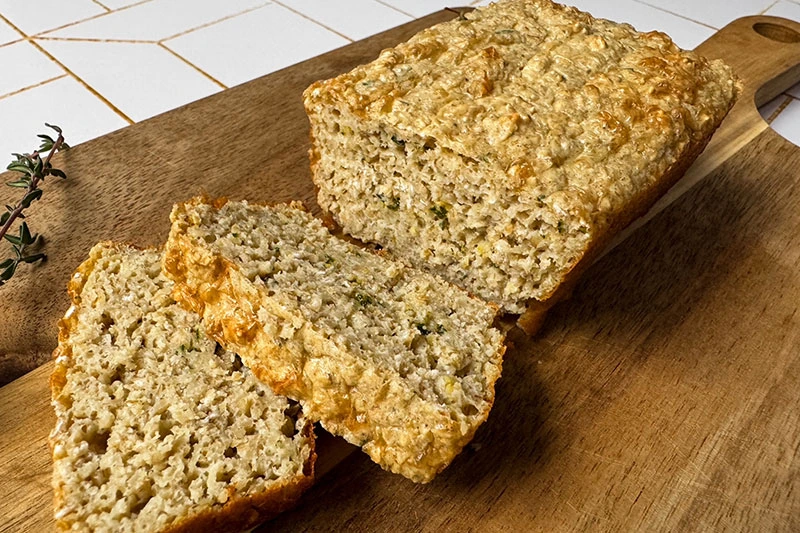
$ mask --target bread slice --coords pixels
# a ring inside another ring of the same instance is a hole
[[[55,519],[58,530],[131,532],[150,531],[235,531],[253,526],[293,504],[303,490],[312,483],[315,454],[312,424],[298,412],[299,407],[259,382],[234,353],[223,350],[203,333],[199,316],[176,305],[170,294],[174,284],[160,273],[161,253],[151,250],[138,250],[126,245],[105,243],[95,246],[68,285],[73,304],[61,322],[55,366],[51,379],[52,401],[58,419],[50,438],[54,465]]]
[[[496,309],[451,285],[332,236],[321,223],[296,204],[267,207],[240,202],[193,200],[173,207],[171,232],[165,250],[164,271],[177,282],[179,299],[202,314],[210,335],[241,355],[246,364],[277,392],[299,401],[308,417],[319,421],[329,431],[361,447],[381,467],[419,482],[427,482],[450,463],[489,414],[504,352],[503,334],[493,327]]]
[[[524,313],[531,303],[549,300],[560,286],[581,270],[615,233],[642,214],[681,176],[701,151],[735,100],[738,85],[728,66],[679,49],[664,33],[638,33],[631,26],[593,18],[589,14],[545,0],[502,0],[420,32],[409,41],[382,52],[376,60],[330,80],[316,82],[304,92],[304,103],[311,125],[311,166],[319,203],[346,232],[361,240],[378,243],[414,266],[437,274],[511,313]]]

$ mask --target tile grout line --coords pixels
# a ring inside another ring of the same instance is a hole
[[[418,19],[413,14],[406,12],[399,8],[385,2],[386,1],[380,0],[375,0],[376,2],[392,9],[402,14],[404,14],[410,17],[412,17],[412,19]]]
[[[1,48],[15,44],[25,41],[26,40],[22,37],[19,37],[21,38],[1,44],[0,43],[0,48]]]
[[[264,2],[263,4],[243,11],[228,15],[186,30],[156,40],[152,40],[104,38],[78,37],[67,37],[51,36],[44,34],[38,35],[34,38],[43,41],[68,42],[112,43],[143,44],[159,44],[164,42],[216,24],[235,17],[255,11],[268,5],[272,2]]]
[[[46,50],[38,43],[33,40],[29,41],[49,58],[57,64],[89,91],[101,100],[122,118],[130,124],[134,124],[136,122],[122,111],[105,97],[92,87],[84,80],[78,76],[70,69]]]
[[[49,83],[70,76],[66,73],[44,80],[32,85],[26,86],[20,89],[15,90],[11,92],[0,95],[0,100],[2,100],[14,96],[27,90],[42,86]]]
[[[112,11],[100,14],[68,24],[47,30],[32,37],[27,35],[0,14],[0,19],[4,20],[23,37],[15,42],[27,41],[64,70],[66,73],[60,76],[0,97],[3,98],[66,76],[71,76],[122,118],[130,124],[136,123],[106,98],[68,68],[39,44],[35,39],[44,41],[65,42],[123,43],[132,44],[155,44],[224,90],[229,87],[170,48],[163,42],[216,24],[232,18],[258,10],[273,2],[264,2],[263,4],[238,12],[167,37],[158,41],[136,40],[77,38],[48,36],[49,33],[84,22],[102,17],[111,13]],[[144,1],[120,8],[117,12],[151,2],[153,0],[142,0]],[[101,7],[107,8],[98,2]]]
[[[163,42],[216,24],[235,17],[255,11],[273,3],[265,1],[263,4],[238,12],[167,37],[158,41],[111,39],[75,38],[47,36],[48,33],[107,15],[108,13],[101,14],[42,32],[33,37],[26,34],[1,15],[0,19],[4,20],[23,37],[15,42],[27,41],[64,70],[66,73],[60,76],[20,90],[5,96],[9,96],[63,77],[71,76],[131,125],[135,122],[106,98],[78,76],[39,44],[36,40],[59,42],[69,41],[76,42],[145,44],[155,44],[224,90],[228,88],[226,84],[217,79],[170,48]],[[146,0],[122,8],[118,11],[151,2],[153,0]]]
[[[284,4],[278,0],[273,0],[273,4],[277,5],[294,13],[329,31],[330,31],[352,43],[354,40],[347,36],[334,29],[329,27],[314,19],[296,10],[291,7]]]
[[[103,4],[98,0],[91,0],[92,2],[106,10],[107,12],[111,12],[112,10]]]
[[[174,39],[211,26],[216,24],[239,16],[253,12],[263,8],[273,3],[274,2],[269,1],[243,11],[228,15],[216,20],[201,24],[201,25],[194,27],[160,39],[156,42],[160,44],[172,39]]]
[[[94,95],[109,107],[122,118],[130,124],[134,124],[135,122],[106,98],[73,72],[46,50],[37,42],[0,13],[0,19],[8,24],[24,37],[24,40],[28,42],[52,61],[62,68],[67,74],[73,77],[77,82],[85,87],[90,93]]]
[[[56,37],[43,36],[34,38],[38,41],[61,42],[78,42],[101,43],[114,43],[137,44],[157,44],[159,41],[151,40],[116,39],[86,38],[64,37]]]
[[[720,28],[715,27],[710,24],[694,19],[689,18],[686,16],[663,8],[653,4],[651,4],[644,0],[632,0],[638,3],[652,8],[662,12],[667,13],[680,18],[703,26],[714,30],[718,32]]]
[[[27,35],[14,25],[10,23],[6,17],[0,15],[0,21],[5,21],[20,38],[1,44],[0,43],[0,48],[18,43],[26,39]]]
[[[766,8],[760,11],[759,14],[763,15],[764,13],[776,5],[781,1],[779,0],[775,0]]]
[[[199,73],[215,84],[219,86],[223,89],[229,88],[223,83],[215,78],[205,71],[199,67],[195,65],[185,58],[170,48],[162,42],[158,42],[157,45],[187,65],[193,68]]]
[[[117,13],[146,3],[152,2],[154,0],[142,0],[141,2],[135,3],[118,9],[114,11],[110,11],[75,21],[53,28],[48,29],[33,35],[32,38],[44,37],[49,33],[70,27],[92,20],[93,20],[107,16],[113,13]]]

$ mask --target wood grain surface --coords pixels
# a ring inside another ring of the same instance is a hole
[[[754,104],[800,80],[800,36],[765,25],[756,34],[754,24],[771,24],[800,31],[799,24],[767,17],[752,17],[732,23],[700,47],[702,53],[729,61],[745,82],[745,93],[706,152],[689,173],[690,183],[671,195],[672,202],[590,269],[570,300],[555,307],[536,339],[513,330],[494,410],[469,447],[432,483],[420,486],[381,470],[360,453],[352,454],[321,479],[296,508],[262,529],[285,531],[800,531],[800,154],[800,150],[774,133],[759,117]],[[6,371],[19,372],[48,358],[55,339],[52,323],[67,306],[63,283],[96,240],[111,238],[156,244],[166,236],[169,205],[198,191],[272,201],[300,198],[314,205],[305,152],[307,125],[300,106],[300,92],[310,81],[349,69],[421,28],[453,15],[440,13],[77,147],[62,160],[72,180],[52,186],[30,220],[50,238],[48,264],[14,280],[0,315],[0,348],[7,356]],[[49,454],[45,439],[53,421],[46,382],[50,363],[0,389],[0,531],[40,531],[52,528]],[[318,454],[324,459],[338,445],[322,444]]]

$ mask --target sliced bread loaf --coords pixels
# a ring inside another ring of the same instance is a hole
[[[296,204],[267,207],[240,202],[193,200],[173,207],[171,232],[165,250],[164,271],[177,282],[176,297],[202,314],[210,335],[241,355],[246,364],[277,392],[299,401],[308,417],[319,421],[328,431],[362,447],[382,467],[418,482],[427,482],[450,463],[489,414],[504,352],[503,334],[493,327],[496,309],[451,285],[332,236],[321,223]]]
[[[234,353],[223,350],[203,332],[199,316],[178,306],[170,295],[174,284],[161,274],[161,253],[107,242],[94,247],[68,285],[73,304],[60,324],[59,345],[50,385],[57,422],[50,439],[53,454],[56,527],[60,530],[131,532],[158,531],[235,531],[255,525],[290,506],[312,482],[314,457],[313,426],[299,413],[299,407],[259,382]]]
[[[365,241],[378,243],[413,265],[433,272],[512,313],[524,313],[530,304],[550,299],[559,287],[586,266],[615,233],[644,212],[677,180],[702,150],[736,98],[738,85],[728,66],[680,49],[662,32],[640,33],[627,24],[618,24],[545,0],[502,0],[421,32],[407,42],[382,52],[376,60],[330,80],[316,82],[303,93],[311,127],[311,165],[319,203],[347,233]]]

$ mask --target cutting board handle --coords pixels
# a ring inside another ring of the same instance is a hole
[[[616,237],[606,249],[603,255],[615,247],[657,214],[668,206],[769,127],[758,111],[759,107],[800,81],[800,23],[782,18],[767,16],[753,16],[736,19],[700,45],[696,50],[701,55],[711,59],[721,59],[731,66],[742,82],[742,93],[705,150],[679,181],[642,217],[635,221]]]
[[[742,81],[743,89],[739,99],[706,149],[679,184],[682,192],[725,162],[732,155],[769,127],[757,109],[800,81],[800,23],[782,18],[767,16],[752,16],[738,19],[730,23],[699,46],[696,51],[706,57],[725,61]]]
[[[767,16],[751,16],[735,20],[701,44],[697,51],[706,57],[723,59],[743,81],[744,87],[740,102],[749,103],[756,107],[760,106],[774,98],[800,80],[800,23],[782,18]]]
[[[687,173],[685,185],[691,185],[715,169],[745,145],[769,127],[760,115],[758,108],[800,81],[800,23],[783,18],[767,16],[752,16],[734,20],[699,46],[696,51],[707,58],[721,59],[731,66],[738,77],[742,80],[743,90],[737,102],[704,152]]]

